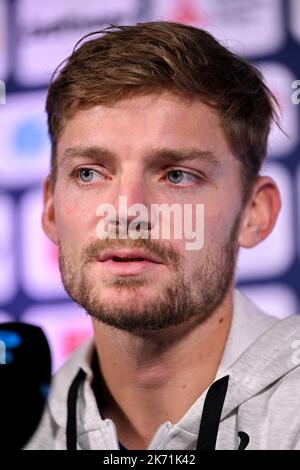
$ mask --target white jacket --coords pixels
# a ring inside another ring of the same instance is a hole
[[[177,423],[165,422],[158,428],[148,448],[161,450],[242,449],[300,449],[300,316],[291,316],[281,321],[263,313],[249,300],[236,289],[234,299],[233,320],[223,356],[214,383],[203,392],[181,419]],[[26,448],[31,449],[63,449],[70,448],[98,450],[108,450],[119,449],[117,430],[111,419],[101,419],[91,386],[92,372],[90,365],[93,348],[92,338],[72,354],[69,359],[54,377],[46,410],[38,429]]]

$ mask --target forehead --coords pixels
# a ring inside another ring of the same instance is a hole
[[[230,158],[231,152],[217,113],[213,108],[205,104],[198,99],[192,99],[182,95],[167,91],[163,92],[125,98],[111,105],[99,105],[86,109],[79,109],[66,124],[58,140],[57,155],[61,158],[67,149],[74,147],[101,147],[111,151],[121,158],[126,158],[134,154],[136,159],[149,149],[167,148],[175,150],[190,148],[202,150],[223,158]]]

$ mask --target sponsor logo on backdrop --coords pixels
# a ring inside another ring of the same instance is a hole
[[[45,94],[37,93],[27,93],[14,95],[10,94],[8,98],[5,106],[0,106],[0,119],[1,123],[0,130],[1,151],[0,166],[0,185],[4,187],[17,189],[31,183],[38,182],[48,171],[50,164],[50,145],[47,133],[46,115],[44,111],[45,101]]]
[[[250,249],[240,249],[237,267],[237,281],[244,281],[256,279],[269,278],[284,274],[286,270],[290,267],[293,261],[295,253],[294,230],[294,219],[292,211],[292,182],[288,172],[283,165],[272,163],[267,163],[262,169],[261,174],[271,176],[276,182],[280,190],[282,201],[282,207],[276,224],[273,230],[269,236],[255,247]]]
[[[7,27],[8,23],[8,5],[6,0],[0,0],[0,77],[3,81],[7,78],[8,72],[8,37],[7,39],[8,29]]]
[[[72,352],[92,335],[92,329],[90,317],[81,309],[74,304],[66,303],[51,305],[39,307],[40,306],[34,306],[25,312],[22,319],[24,321],[41,327],[45,333],[50,345],[53,362],[53,372],[55,372]]]
[[[36,0],[18,0],[17,5],[17,23],[19,31],[17,49],[17,61],[15,67],[15,75],[18,82],[24,85],[30,85],[47,84],[54,70],[66,57],[70,55],[76,42],[84,35],[92,31],[101,30],[110,23],[123,24],[135,23],[138,19],[139,5],[139,0],[112,0],[108,2],[96,0],[90,0],[86,2],[74,2],[74,0],[45,0],[42,8],[36,8]]]
[[[0,304],[10,301],[15,293],[16,289],[15,267],[14,262],[14,254],[15,250],[13,249],[14,243],[13,237],[14,231],[14,226],[13,226],[15,214],[15,207],[13,201],[9,196],[1,195],[0,198],[0,215],[1,213],[0,222]]]
[[[21,234],[21,262],[22,284],[24,289],[29,296],[38,299],[66,297],[65,293],[62,286],[58,265],[58,255],[56,246],[48,239],[44,233],[41,225],[42,203],[42,193],[38,190],[26,192],[21,201],[20,208]]]
[[[254,0],[250,2],[235,0],[226,0],[226,2],[218,0],[153,0],[152,12],[154,19],[167,19],[200,27],[204,27],[220,40],[225,41],[225,44],[236,51],[248,56],[259,56],[276,52],[282,46],[284,39],[284,29],[282,12],[282,8],[280,0]]]
[[[291,85],[296,80],[290,69],[280,63],[272,62],[264,63],[258,63],[258,67],[262,72],[267,84],[273,92],[279,102],[280,110],[280,122],[281,126],[287,135],[284,134],[277,126],[273,125],[270,133],[268,151],[269,156],[274,157],[281,157],[288,156],[295,148],[299,140],[299,134],[298,130],[299,122],[299,114],[296,106],[294,106],[291,100]]]
[[[12,137],[12,143],[17,153],[21,159],[35,159],[37,155],[41,152],[41,150],[47,143],[45,132],[45,124],[40,116],[29,115],[23,120],[18,123],[15,129],[14,133]]]
[[[181,23],[188,24],[194,26],[199,26],[207,24],[209,20],[209,12],[203,2],[192,0],[176,0],[170,1],[162,0],[162,3],[155,0],[154,3],[154,9],[153,13],[155,18],[161,11],[163,16],[167,17],[165,18],[171,20]]]

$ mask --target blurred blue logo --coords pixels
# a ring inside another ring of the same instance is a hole
[[[1,330],[0,328],[0,364],[8,364],[12,362],[13,358],[13,354],[11,350],[12,350],[18,347],[22,344],[22,339],[20,335],[13,331],[5,330]]]
[[[13,146],[20,157],[25,157],[36,158],[41,150],[48,142],[47,132],[45,122],[41,118],[37,117],[33,117],[17,124],[13,137]]]

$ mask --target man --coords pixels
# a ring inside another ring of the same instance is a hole
[[[107,28],[104,35],[90,38],[75,50],[49,88],[47,110],[52,149],[51,173],[44,182],[44,209],[42,220],[45,233],[58,246],[61,275],[67,294],[93,318],[94,338],[74,353],[54,378],[45,416],[27,448],[42,449],[288,449],[300,448],[299,354],[300,320],[296,316],[280,321],[265,314],[234,288],[234,274],[239,247],[251,248],[266,238],[273,229],[280,207],[280,196],[275,182],[269,177],[258,175],[265,156],[270,125],[276,117],[274,97],[255,68],[222,46],[208,32],[168,21]],[[180,238],[173,234],[190,214],[190,223],[204,236],[196,250],[187,245],[188,231]],[[177,223],[151,209],[161,204],[182,210]],[[150,237],[160,219],[170,230],[170,237]],[[137,203],[157,218],[143,214],[135,225],[133,209]],[[100,217],[108,207],[115,209],[105,221],[106,233]]]

